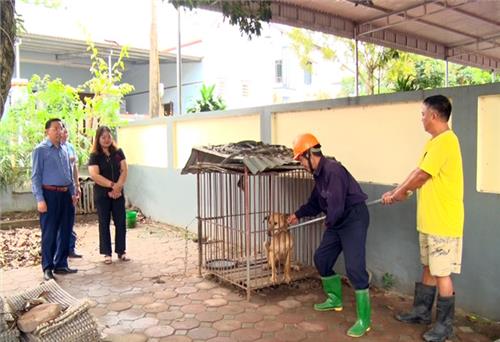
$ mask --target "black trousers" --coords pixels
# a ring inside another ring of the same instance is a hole
[[[99,225],[99,246],[100,254],[111,256],[112,252],[110,226],[111,215],[115,226],[115,252],[119,255],[124,254],[126,250],[126,223],[125,200],[123,195],[117,199],[113,199],[105,194],[101,194],[95,191],[94,198],[97,210]]]
[[[315,253],[314,258],[315,266],[322,277],[327,277],[335,274],[333,268],[341,252],[344,252],[344,257],[347,276],[356,290],[366,289],[369,286],[368,281],[369,277],[366,268],[366,259],[365,246],[368,226],[369,224],[369,214],[368,209],[365,203],[361,203],[349,209],[345,214],[342,220],[336,226],[327,228],[324,233],[320,244]]]

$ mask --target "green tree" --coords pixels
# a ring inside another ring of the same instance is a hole
[[[2,118],[5,102],[9,93],[14,66],[15,56],[15,45],[16,37],[19,33],[24,31],[23,18],[15,12],[15,0],[0,0],[0,86],[0,119]],[[53,8],[60,6],[60,0],[20,0],[23,2],[31,2],[37,5],[42,5],[46,7]]]
[[[21,185],[29,180],[31,172],[31,154],[34,147],[43,140],[45,135],[44,126],[46,121],[53,117],[58,117],[67,122],[72,140],[80,153],[88,149],[89,144],[86,137],[78,134],[77,127],[83,122],[83,106],[79,99],[78,93],[73,87],[63,84],[60,79],[51,80],[50,76],[41,77],[35,74],[28,83],[26,99],[22,102],[9,108],[9,110],[0,122],[0,188],[4,188],[10,185]]]
[[[21,185],[30,179],[31,171],[31,154],[34,147],[44,139],[45,134],[44,125],[49,118],[57,117],[65,121],[81,165],[87,162],[91,144],[98,124],[104,124],[114,128],[120,123],[119,114],[120,103],[124,96],[134,88],[127,83],[119,84],[124,69],[123,58],[126,54],[126,48],[122,49],[119,60],[112,66],[112,70],[108,70],[108,66],[92,43],[88,43],[92,54],[91,59],[92,63],[91,70],[93,77],[82,86],[77,89],[65,84],[59,79],[52,80],[49,76],[41,77],[35,74],[28,83],[25,100],[12,106],[0,122],[0,188],[5,188],[10,185]],[[93,93],[92,97],[87,97],[81,102],[78,90]]]
[[[324,60],[338,63],[343,70],[349,70],[354,76],[355,70],[355,44],[352,40],[336,37],[331,35],[323,34],[304,29],[292,28],[288,34],[290,39],[292,48],[296,54],[303,69],[307,71],[310,66],[309,62],[312,58],[313,52],[318,51]],[[358,47],[359,55],[359,77],[362,94],[369,94],[380,93],[381,89],[385,89],[386,85],[381,83],[386,73],[389,68],[399,56],[399,52],[393,49],[384,48],[373,44],[365,43],[359,43]],[[342,82],[342,93],[349,96],[354,90],[354,84],[351,86],[349,82],[354,82],[354,77],[348,77],[345,82]]]
[[[11,0],[7,1],[0,1],[0,71],[0,119],[2,116],[5,103],[10,89],[11,79],[13,73],[15,57],[14,48],[14,44],[16,39],[15,0]]]
[[[134,87],[127,83],[121,83],[122,76],[125,69],[123,58],[128,56],[127,47],[123,47],[116,62],[112,66],[110,70],[107,62],[99,55],[99,51],[91,41],[88,41],[88,49],[91,53],[91,66],[90,71],[93,77],[82,85],[78,87],[78,91],[93,94],[84,98],[85,125],[84,130],[87,136],[93,137],[98,125],[105,125],[114,127],[121,123],[119,116],[120,105],[125,95],[133,91]]]
[[[272,19],[271,1],[241,1],[237,0],[227,1],[199,0],[169,0],[170,3],[173,4],[175,8],[182,6],[191,9],[202,7],[208,8],[214,6],[219,6],[225,20],[228,17],[230,25],[238,25],[242,35],[246,34],[250,40],[253,35],[260,36],[262,28],[262,22],[268,22]]]
[[[221,97],[216,97],[214,94],[215,85],[207,86],[203,84],[200,91],[201,98],[194,101],[193,105],[188,108],[187,111],[189,113],[194,113],[210,111],[223,110],[227,107]]]

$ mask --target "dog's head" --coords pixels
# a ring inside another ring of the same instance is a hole
[[[265,222],[267,222],[268,226],[268,232],[270,235],[274,233],[276,233],[280,231],[286,231],[288,230],[288,226],[287,219],[289,215],[287,214],[273,212],[269,214],[271,215],[265,217]]]

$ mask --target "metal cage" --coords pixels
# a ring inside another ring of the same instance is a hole
[[[277,265],[278,283],[271,282],[271,271],[267,265],[267,257],[264,245],[268,238],[266,218],[271,212],[292,213],[307,200],[313,187],[313,179],[305,170],[260,173],[252,176],[245,166],[243,173],[230,171],[218,172],[213,171],[198,173],[197,178],[199,269],[200,274],[204,271],[246,290],[248,300],[252,290],[266,287],[284,282],[283,265]],[[292,281],[308,277],[316,273],[313,263],[314,252],[320,241],[322,232],[321,223],[315,223],[290,230],[294,243],[292,257]]]

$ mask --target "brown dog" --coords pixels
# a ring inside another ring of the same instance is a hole
[[[267,256],[268,264],[272,269],[271,281],[273,284],[277,284],[276,264],[279,263],[284,265],[284,279],[286,283],[291,283],[291,268],[293,245],[293,239],[288,229],[287,219],[288,215],[280,213],[271,213],[266,219],[268,226],[268,240],[266,241],[264,246],[267,252]]]

